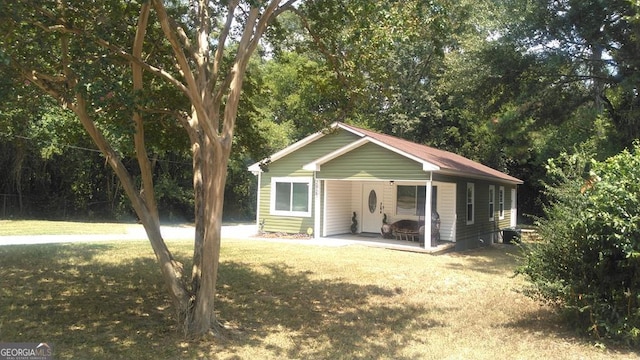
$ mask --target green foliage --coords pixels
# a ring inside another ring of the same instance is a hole
[[[602,162],[591,160],[583,153],[564,155],[548,164],[549,181],[547,188],[552,201],[546,210],[546,218],[539,221],[539,229],[545,242],[526,248],[525,263],[518,271],[528,277],[532,285],[527,291],[529,295],[557,305],[577,328],[599,339],[611,339],[638,345],[640,341],[640,145],[636,143],[631,151],[625,151]]]
[[[435,85],[442,72],[442,59],[447,48],[453,47],[454,40],[452,34],[464,25],[465,8],[449,1],[415,1],[367,2],[348,0],[325,0],[306,4],[303,8],[308,20],[306,25],[313,37],[313,45],[307,47],[325,56],[329,66],[335,74],[342,98],[343,118],[364,125],[415,140],[419,139],[423,129],[431,127],[439,121],[441,114],[435,95]]]

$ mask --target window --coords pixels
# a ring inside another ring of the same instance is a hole
[[[475,184],[473,183],[467,183],[466,206],[467,204],[466,213],[466,220],[468,225],[473,224],[474,222],[474,206],[475,188]]]
[[[495,186],[493,185],[489,185],[489,212],[489,221],[494,221],[495,203]]]
[[[304,178],[272,178],[271,185],[271,213],[275,215],[302,216],[311,216],[311,178]]]
[[[499,209],[499,219],[501,219],[501,220],[505,218],[504,208],[505,194],[505,190],[503,186],[500,186],[499,189],[499,201],[498,199],[499,205],[498,203]]]
[[[424,215],[424,211],[426,198],[426,186],[414,186],[398,185],[396,190],[397,192],[396,214],[401,215]]]

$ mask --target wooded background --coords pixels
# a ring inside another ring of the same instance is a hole
[[[631,146],[639,134],[640,27],[638,2],[629,0],[598,1],[454,0],[385,2],[349,1],[310,1],[298,11],[280,15],[249,64],[240,105],[225,194],[225,218],[232,221],[255,218],[255,177],[246,170],[246,166],[337,120],[344,121],[455,152],[525,180],[518,192],[521,222],[532,221],[525,215],[540,215],[545,199],[542,189],[547,161],[564,152],[585,151],[602,160]],[[0,54],[0,218],[131,219],[135,217],[114,173],[72,115],[8,69],[8,60]],[[189,140],[174,117],[160,115],[146,127],[147,144],[154,171],[159,210],[165,221],[188,221],[193,219],[192,161]],[[122,107],[122,112],[130,111],[125,97],[105,86],[101,100],[105,108]],[[130,123],[113,121],[103,129],[113,142],[133,129]],[[131,143],[121,141],[118,150],[133,172],[136,168]],[[189,104],[169,89],[162,100],[175,109]],[[37,39],[21,46],[38,46]],[[9,36],[0,39],[8,47]]]

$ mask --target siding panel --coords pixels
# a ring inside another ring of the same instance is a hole
[[[339,181],[326,181],[326,200],[329,205],[325,211],[325,236],[349,233],[352,221],[351,220],[353,210],[352,209],[352,186],[349,182]]]
[[[429,174],[422,170],[422,165],[418,163],[372,143],[368,143],[321,166],[321,170],[318,174],[318,178],[327,179],[350,179],[355,180],[359,179],[364,180],[380,179],[391,180],[427,180]]]
[[[455,229],[456,223],[456,183],[446,183],[434,182],[434,186],[438,187],[437,209],[441,220],[441,227],[440,232],[441,240],[456,242],[456,233]]]
[[[307,229],[313,226],[313,222],[315,214],[315,197],[312,196],[312,204],[310,204],[312,211],[311,217],[276,216],[270,213],[271,177],[313,177],[313,172],[301,169],[303,166],[312,161],[350,143],[359,137],[345,131],[338,131],[333,133],[328,134],[282,158],[269,164],[267,172],[263,172],[261,176],[260,189],[259,219],[257,219],[259,224],[263,223],[263,231],[270,232],[306,233]],[[314,229],[315,232],[321,229]]]

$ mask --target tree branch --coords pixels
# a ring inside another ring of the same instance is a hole
[[[146,149],[143,118],[136,106],[132,115],[135,126],[134,141],[134,146],[141,173],[142,185],[142,190],[147,209],[155,221],[159,222],[159,218],[154,188],[152,168]],[[150,11],[150,4],[146,2],[142,4],[136,30],[132,51],[133,58],[140,60],[139,62],[131,61],[132,77],[132,82],[134,97],[143,90],[143,70],[140,64],[144,42]]]
[[[187,94],[197,115],[196,121],[202,128],[207,136],[214,142],[218,139],[217,131],[210,122],[207,114],[194,77],[190,67],[186,56],[175,35],[175,31],[170,22],[165,8],[161,0],[152,0],[153,5],[157,13],[163,31],[167,39],[171,45],[177,62],[183,73],[187,84]]]
[[[227,12],[228,10],[227,15],[224,27],[223,27],[220,35],[218,38],[218,42],[214,57],[213,67],[212,72],[212,86],[215,86],[217,83],[221,63],[223,59],[224,51],[225,47],[225,43],[230,31],[233,22],[235,10],[239,4],[239,0],[229,1]]]
[[[78,35],[89,39],[101,47],[111,51],[116,55],[128,62],[133,62],[140,66],[147,71],[166,80],[188,96],[189,95],[187,87],[183,83],[166,71],[160,68],[151,65],[147,63],[141,58],[135,57],[118,46],[112,44],[105,40],[88,34],[83,29],[74,28],[62,19],[55,18],[51,12],[44,12],[43,15],[48,17],[60,23],[53,25],[47,25],[39,21],[35,20],[30,21],[30,23],[46,32],[52,33],[69,34]],[[38,8],[42,14],[42,9]]]

